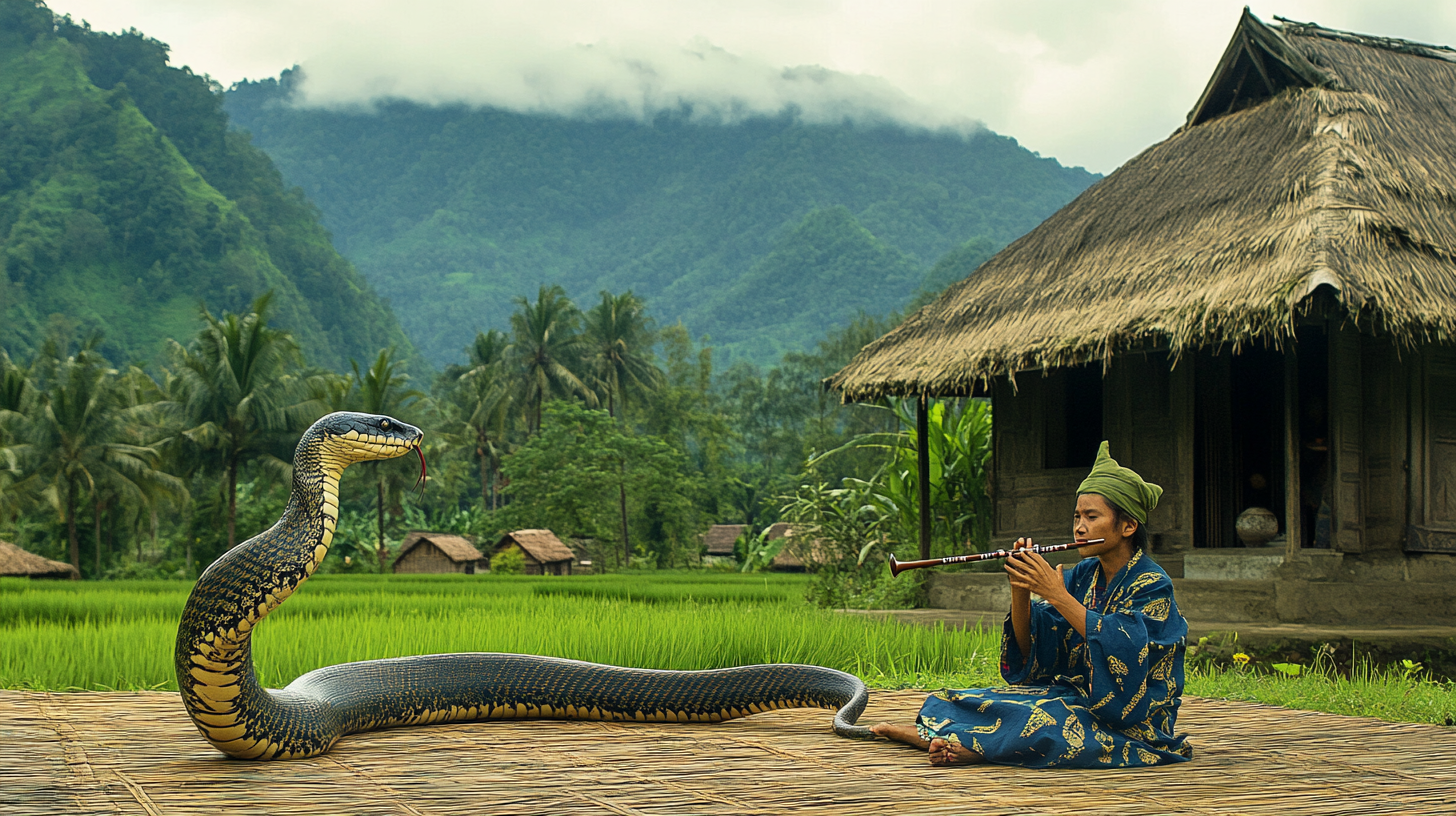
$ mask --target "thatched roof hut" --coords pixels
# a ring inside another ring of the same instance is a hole
[[[704,542],[706,549],[706,555],[710,557],[727,557],[731,558],[734,554],[735,543],[747,526],[743,524],[717,524],[711,526],[704,536]]]
[[[1291,340],[1300,307],[1322,286],[1360,326],[1376,323],[1400,342],[1456,337],[1456,50],[1347,33],[1296,22],[1268,27],[1245,11],[1232,41],[1184,127],[1130,160],[863,351],[829,383],[851,401],[891,394],[966,395],[999,375],[1110,359],[1118,350],[1165,348],[1174,358],[1201,346]]]
[[[786,543],[770,563],[770,570],[789,572],[801,572],[815,569],[825,560],[821,542],[816,539],[805,539],[802,529],[786,522],[776,522],[767,529],[766,540],[786,539]]]
[[[1025,535],[1064,536],[1068,502],[1103,438],[1118,459],[1166,488],[1148,526],[1162,551],[1235,546],[1234,518],[1257,507],[1275,511],[1291,559],[1315,553],[1456,553],[1456,382],[1456,52],[1449,48],[1345,32],[1289,21],[1267,26],[1246,11],[1183,127],[1120,167],[863,351],[827,382],[849,401],[896,395],[939,396],[989,395],[995,404],[991,479],[994,544]],[[929,548],[928,516],[922,516],[922,552]]]
[[[493,548],[493,554],[516,546],[525,557],[525,574],[538,574],[570,575],[575,555],[550,529],[527,529],[506,533]]]
[[[455,534],[418,531],[410,531],[401,544],[400,553],[393,566],[394,573],[457,573],[474,574],[481,565],[483,555],[474,545],[472,538]]]
[[[73,566],[67,563],[51,560],[29,552],[11,543],[0,540],[0,576],[15,577],[60,578],[79,579],[79,573]]]

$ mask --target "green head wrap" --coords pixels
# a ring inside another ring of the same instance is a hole
[[[1108,441],[1102,441],[1097,458],[1091,471],[1078,488],[1078,494],[1087,493],[1099,494],[1129,513],[1141,524],[1146,524],[1148,513],[1156,507],[1163,490],[1159,485],[1148,483],[1134,471],[1118,464],[1110,455]]]

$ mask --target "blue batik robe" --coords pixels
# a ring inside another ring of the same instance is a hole
[[[1184,737],[1174,735],[1175,721],[1184,684],[1184,640],[1188,628],[1174,601],[1172,581],[1162,569],[1139,548],[1124,568],[1098,591],[1103,582],[1098,558],[1086,558],[1063,574],[1067,590],[1088,608],[1085,641],[1052,605],[1042,601],[1031,604],[1031,654],[1022,656],[1009,615],[1004,624],[1001,671],[1010,688],[943,690],[928,698],[916,720],[923,739],[944,738],[982,754],[988,762],[1035,767],[1133,767],[1187,761],[1193,750]]]

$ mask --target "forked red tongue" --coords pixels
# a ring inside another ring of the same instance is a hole
[[[419,488],[419,496],[422,498],[425,489],[427,468],[425,459],[423,455],[422,448],[418,447],[416,449],[421,465],[421,472],[418,479],[417,485]]]

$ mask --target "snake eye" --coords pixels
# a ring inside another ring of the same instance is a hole
[[[390,426],[389,420],[385,419],[380,422],[381,430],[389,430]]]

